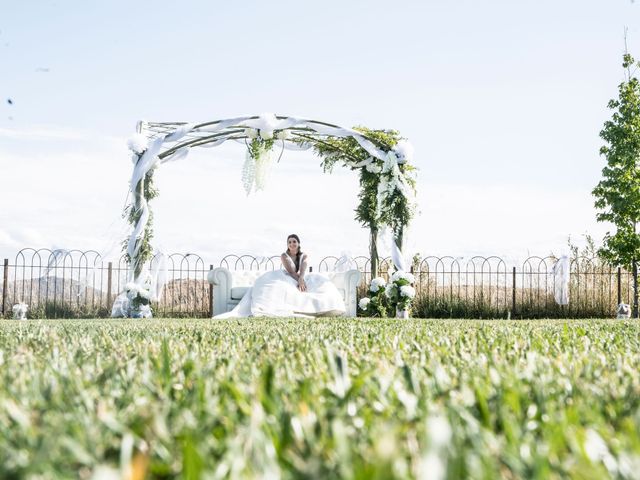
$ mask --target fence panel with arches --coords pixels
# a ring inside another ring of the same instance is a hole
[[[555,278],[553,274],[554,257],[529,257],[517,266],[509,265],[501,258],[496,256],[467,258],[447,256],[441,257],[429,256],[422,258],[416,257],[411,268],[414,275],[417,294],[412,316],[428,318],[550,318],[612,317],[619,302],[632,303],[632,274],[622,269],[608,266],[597,259],[579,257],[571,260],[570,299],[568,306],[560,306],[554,300]],[[107,262],[95,251],[33,249],[25,248],[17,253],[13,260],[4,259],[1,288],[2,316],[10,318],[13,305],[20,302],[29,304],[29,318],[84,318],[109,317],[115,297],[122,292],[127,282],[128,265],[124,257]],[[222,266],[232,270],[272,270],[280,267],[279,256],[263,257],[230,254],[210,264],[197,254],[171,254],[154,257],[148,264],[150,271],[162,272],[164,288],[157,302],[152,305],[156,317],[209,317],[212,310],[212,287],[207,281],[207,273],[215,266]],[[358,255],[346,263],[340,257],[328,256],[312,267],[312,271],[324,273],[346,268],[358,268],[363,275],[358,295],[363,296],[371,279],[370,258]],[[390,258],[381,258],[379,264],[380,275],[388,279],[394,267]]]

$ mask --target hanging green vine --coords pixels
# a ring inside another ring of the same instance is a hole
[[[303,140],[313,145],[314,151],[322,160],[321,164],[325,172],[331,172],[337,163],[353,170],[359,170],[360,182],[359,204],[356,209],[356,218],[362,225],[371,229],[377,229],[384,225],[390,225],[395,235],[401,235],[403,228],[408,225],[414,214],[414,207],[405,194],[398,188],[393,188],[393,191],[379,199],[379,189],[380,183],[385,176],[389,177],[389,173],[384,171],[385,163],[382,159],[371,158],[370,154],[352,137],[331,137],[320,140],[311,138]],[[373,130],[363,127],[357,127],[353,129],[359,132],[377,147],[386,152],[392,151],[401,139],[398,132],[394,130]],[[416,168],[407,163],[398,164],[399,170],[413,192],[415,192],[415,179],[413,175]],[[369,159],[373,160],[366,165],[359,165]]]
[[[142,271],[144,264],[153,258],[153,248],[151,244],[153,237],[153,212],[149,208],[148,219],[142,237],[137,239],[135,247],[139,249],[135,259],[134,270],[134,278],[138,278]],[[139,182],[134,191],[134,196],[139,195],[141,182],[143,186],[142,191],[143,197],[148,204],[152,199],[158,196],[159,192],[155,186],[153,176],[156,169],[151,169],[146,174],[143,179]],[[137,202],[134,200],[125,210],[124,215],[134,229],[143,214],[142,210],[136,207]],[[122,247],[126,261],[131,264],[132,260],[128,252],[128,247],[129,239],[125,239],[122,243]]]
[[[274,139],[264,139],[259,136],[250,140],[252,141],[248,143],[248,150],[251,157],[255,159],[259,159],[263,155],[268,152],[272,151],[274,144]]]

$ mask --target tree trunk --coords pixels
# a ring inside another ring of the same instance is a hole
[[[370,253],[371,275],[372,279],[378,276],[378,261],[377,242],[378,228],[371,226],[370,229]]]
[[[638,269],[637,260],[634,259],[632,262],[633,286],[633,312],[632,314],[633,318],[639,318],[638,303]]]

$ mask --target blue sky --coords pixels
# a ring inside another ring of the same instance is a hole
[[[426,255],[496,254],[515,258],[561,252],[570,234],[577,242],[586,231],[599,239],[609,226],[596,223],[591,190],[600,179],[599,132],[610,113],[605,106],[623,79],[624,26],[630,52],[640,57],[640,5],[629,0],[546,1],[302,2],[153,2],[0,1],[0,167],[5,181],[0,191],[0,255],[12,257],[20,247],[92,248],[106,251],[121,239],[124,227],[119,222],[131,167],[125,145],[138,120],[203,121],[264,112],[302,116],[348,126],[397,129],[415,145],[420,212],[410,233],[408,248]],[[289,153],[274,168],[268,191],[246,198],[239,178],[244,153],[239,146],[194,152],[179,164],[169,164],[157,173],[161,196],[155,201],[157,245],[166,251],[197,252],[214,261],[226,252],[277,253],[284,248],[283,235],[297,231],[315,256],[366,251],[368,234],[353,221],[358,182],[350,171],[324,175],[313,156]]]

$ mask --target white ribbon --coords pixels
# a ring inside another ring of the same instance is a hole
[[[159,164],[162,164],[174,161],[180,160],[184,158],[188,155],[189,151],[189,147],[182,147],[170,155],[160,160],[159,159]]]
[[[130,189],[132,193],[135,193],[135,189],[140,180],[144,177],[149,170],[154,167],[159,160],[157,156],[165,140],[164,137],[159,137],[151,142],[149,146],[142,156],[138,160],[134,168],[130,182]]]
[[[185,135],[193,130],[195,124],[187,124],[179,127],[170,134],[165,137],[164,140],[166,142],[174,142],[180,140]]]
[[[199,145],[197,145],[198,147],[209,148],[215,147],[218,146],[226,141],[229,138],[224,137],[220,139],[215,141]]]
[[[566,255],[562,255],[556,262],[553,267],[552,272],[554,276],[554,297],[556,302],[560,305],[567,305],[569,301],[570,264],[569,257]]]
[[[161,297],[168,278],[167,256],[163,252],[159,252],[154,258],[154,263],[151,270],[151,295],[153,301],[159,301]]]
[[[144,229],[149,219],[149,211],[146,200],[142,196],[140,199],[140,207],[141,215],[129,238],[127,249],[127,253],[132,260],[136,257],[142,243],[137,241],[137,240],[142,238]],[[134,204],[131,208],[135,208]]]
[[[243,116],[224,120],[212,125],[203,126],[194,130],[197,131],[216,133],[232,126],[240,126],[242,123],[251,118],[248,116]]]
[[[352,167],[357,168],[363,167],[373,163],[374,159],[373,157],[368,157],[368,158],[362,161],[351,165]]]
[[[392,260],[397,271],[407,271],[407,263],[405,260],[401,250],[397,244],[390,228],[388,226],[378,231],[378,244],[382,246],[386,250],[390,250]]]
[[[403,256],[401,251],[396,242],[394,238],[391,244],[391,255],[394,265],[398,271],[408,271],[407,268],[406,263]]]
[[[340,258],[339,258],[334,266],[333,271],[336,272],[344,272],[358,268],[350,252],[346,251],[343,251]]]

